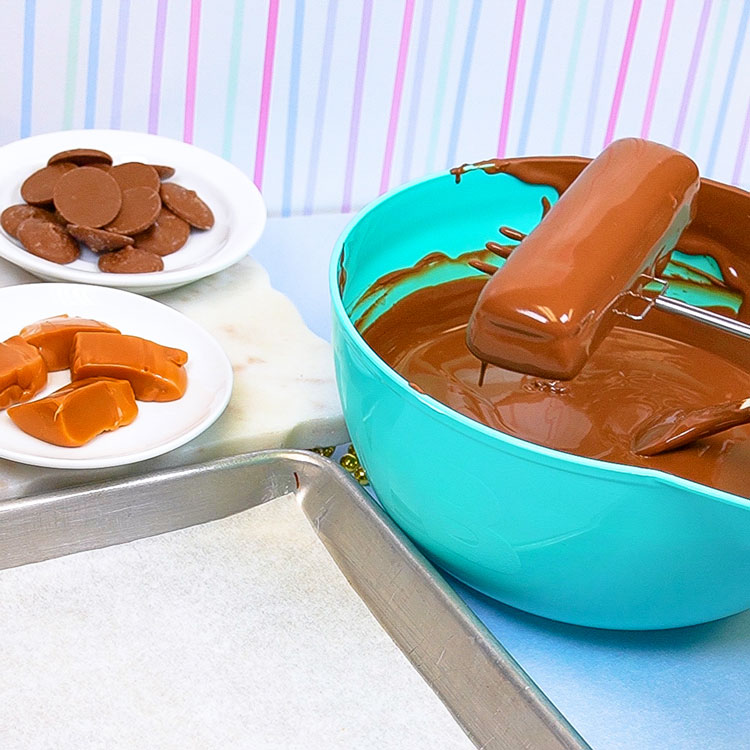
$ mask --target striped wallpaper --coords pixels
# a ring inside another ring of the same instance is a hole
[[[400,182],[456,164],[496,155],[555,153],[595,154],[616,136],[639,135],[676,146],[696,159],[705,175],[749,187],[750,158],[746,158],[750,128],[750,0],[132,0],[0,0],[4,75],[0,77],[0,142],[33,134],[76,127],[110,127],[152,132],[192,142],[233,161],[261,186],[272,214],[351,210]]]

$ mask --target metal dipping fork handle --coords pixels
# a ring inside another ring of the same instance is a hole
[[[664,296],[659,296],[654,299],[653,306],[663,311],[683,316],[746,339],[750,339],[750,325],[704,309]]]

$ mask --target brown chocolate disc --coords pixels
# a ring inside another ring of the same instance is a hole
[[[50,157],[48,161],[48,165],[63,162],[68,162],[80,166],[87,166],[96,163],[101,163],[109,165],[113,163],[112,157],[105,152],[93,149],[73,149],[57,153]]]
[[[164,165],[152,165],[157,172],[161,180],[170,179],[175,173],[175,169],[172,167]]]
[[[159,192],[160,184],[159,174],[153,166],[137,162],[129,162],[116,165],[109,169],[109,174],[113,177],[120,187],[121,191],[136,187],[145,186]]]
[[[18,237],[25,249],[34,255],[58,264],[67,264],[77,259],[80,252],[77,244],[62,227],[57,224],[37,218],[32,217],[22,222],[18,229]]]
[[[110,222],[117,216],[122,204],[121,191],[115,180],[106,172],[92,167],[81,167],[65,173],[58,181],[54,190],[54,204],[61,215],[71,224],[99,228]]]
[[[128,235],[132,235],[146,230],[155,222],[161,208],[161,200],[158,192],[150,188],[141,186],[125,190],[122,194],[122,206],[116,217],[105,227],[108,231]]]
[[[98,266],[101,271],[111,273],[145,273],[161,271],[164,267],[163,261],[159,256],[136,247],[130,246],[117,251],[104,254],[99,257]]]
[[[27,203],[37,206],[47,206],[52,204],[54,188],[61,177],[69,171],[76,169],[75,165],[67,163],[61,163],[41,168],[28,177],[21,186],[21,196]]]
[[[67,228],[68,233],[77,240],[83,243],[95,252],[106,252],[119,249],[134,243],[133,238],[120,234],[101,229],[81,226],[77,225],[68,225]]]
[[[59,224],[61,223],[53,213],[42,208],[25,204],[18,204],[9,207],[4,210],[0,216],[0,224],[5,231],[12,237],[17,238],[18,229],[21,223],[29,218],[36,218]]]
[[[195,192],[174,183],[161,184],[161,197],[168,208],[174,213],[192,226],[199,229],[210,229],[214,223],[214,217],[211,210],[198,196]]]
[[[190,225],[163,206],[154,224],[144,232],[139,234],[135,238],[135,246],[161,256],[166,256],[180,249],[187,242],[190,232]]]

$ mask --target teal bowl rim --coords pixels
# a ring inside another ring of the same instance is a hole
[[[407,183],[383,194],[358,211],[347,224],[337,239],[333,249],[329,265],[329,290],[334,314],[346,333],[373,367],[383,375],[389,388],[411,400],[419,408],[435,419],[447,419],[461,432],[472,438],[488,444],[499,444],[527,452],[526,458],[534,458],[537,462],[547,464],[551,461],[564,464],[565,470],[577,469],[582,473],[588,474],[605,472],[620,477],[638,477],[686,490],[704,497],[742,508],[750,508],[750,499],[717,489],[656,469],[626,465],[580,456],[550,448],[503,433],[463,415],[427,394],[420,393],[411,387],[406,379],[386,364],[366,342],[352,322],[344,307],[339,287],[339,260],[346,241],[363,218],[396,196],[425,183],[446,178],[451,173],[446,172],[430,175]]]

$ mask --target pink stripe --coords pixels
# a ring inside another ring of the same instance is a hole
[[[750,102],[748,102],[748,107],[745,116],[743,128],[741,134],[740,142],[736,158],[732,177],[732,181],[736,186],[740,183],[750,132]]]
[[[506,78],[505,89],[499,136],[497,152],[498,157],[504,156],[506,150],[515,83],[525,8],[525,0],[517,0],[512,35],[511,46]]]
[[[641,138],[647,138],[651,124],[657,90],[661,73],[664,55],[669,33],[674,5],[674,0],[667,0],[664,12],[660,33],[646,104],[641,132]]]
[[[189,33],[188,58],[186,80],[186,91],[183,140],[188,143],[193,143],[195,113],[196,85],[198,60],[200,26],[201,0],[192,0]]]
[[[268,13],[263,74],[255,158],[254,181],[257,187],[261,190],[263,177],[270,104],[270,99],[273,75],[273,69],[279,5],[279,0],[270,0]]]
[[[626,35],[625,43],[621,59],[611,108],[603,146],[606,146],[612,141],[618,117],[628,68],[633,46],[642,0],[634,0]]]
[[[380,186],[380,194],[384,193],[388,189],[396,135],[405,74],[414,8],[414,0],[406,0],[405,4],[397,66],[392,97],[390,114]]]

